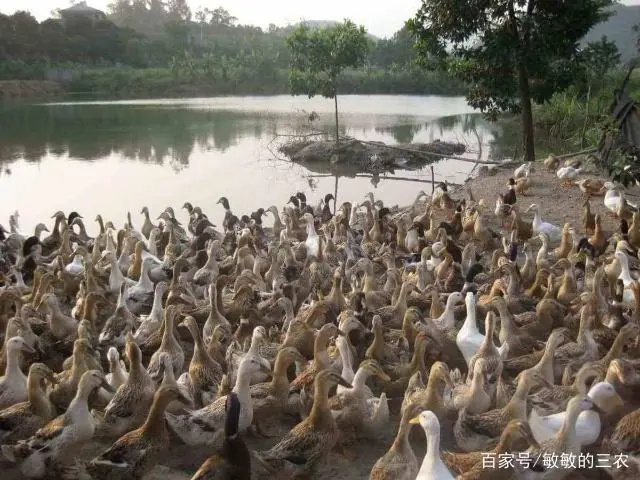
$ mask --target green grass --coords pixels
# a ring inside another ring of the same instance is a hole
[[[551,137],[567,143],[573,147],[587,147],[596,145],[600,139],[601,131],[601,125],[609,119],[609,111],[613,97],[614,89],[621,85],[626,72],[619,72],[602,82],[601,87],[592,91],[588,101],[586,94],[573,87],[555,94],[545,103],[534,107],[534,121],[538,133],[547,134]],[[640,73],[632,75],[630,82],[630,93],[633,98],[640,99]]]

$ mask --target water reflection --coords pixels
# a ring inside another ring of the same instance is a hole
[[[17,208],[21,211],[23,228],[28,229],[57,210],[81,210],[86,219],[100,213],[116,222],[130,210],[134,214],[145,204],[155,213],[170,205],[178,207],[186,200],[217,212],[215,201],[224,193],[238,212],[284,202],[293,191],[306,191],[312,199],[338,189],[338,202],[358,199],[372,189],[389,204],[407,204],[421,188],[430,191],[431,169],[401,170],[376,176],[328,168],[315,171],[273,157],[269,149],[276,134],[295,134],[309,129],[308,111],[320,111],[320,119],[310,127],[332,133],[332,102],[291,100],[288,96],[256,99],[207,99],[200,101],[159,101],[19,106],[4,106],[0,113],[0,223]],[[344,98],[341,113],[342,134],[364,139],[392,143],[429,142],[437,140],[462,142],[469,148],[466,157],[474,159],[486,159],[491,148],[482,148],[501,133],[491,124],[470,113],[463,100],[431,97],[374,97]],[[454,183],[463,181],[474,165],[447,159],[433,165],[436,180],[446,179]],[[31,195],[28,203],[23,199],[26,191]]]

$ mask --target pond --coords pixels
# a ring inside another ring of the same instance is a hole
[[[309,171],[305,167],[291,164],[278,153],[277,146],[291,135],[311,130],[332,132],[333,101],[320,98],[272,96],[99,102],[85,102],[5,106],[0,109],[0,222],[8,228],[8,215],[19,209],[21,230],[31,230],[37,222],[47,221],[56,210],[77,211],[85,217],[90,233],[96,231],[95,215],[100,213],[120,228],[130,210],[135,224],[141,221],[140,208],[147,205],[154,217],[168,206],[174,206],[179,218],[184,219],[184,211],[177,213],[185,200],[200,206],[215,220],[221,221],[223,210],[216,202],[220,196],[227,196],[235,214],[247,213],[261,206],[282,205],[295,191],[303,191],[313,204],[337,186],[339,201],[360,201],[369,190],[390,205],[410,203],[420,189],[431,192],[431,171],[429,166],[416,170],[399,170],[373,178],[369,176],[338,176]],[[468,147],[464,156],[470,159],[498,158],[513,154],[513,147],[503,141],[504,131],[475,114],[462,97],[415,96],[350,96],[339,97],[341,135],[390,143],[431,142],[438,139],[463,143]],[[434,163],[435,179],[460,184],[476,164],[452,160]],[[320,117],[310,125],[309,114],[316,111]]]

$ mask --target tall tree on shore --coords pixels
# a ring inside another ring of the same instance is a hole
[[[349,20],[345,20],[342,24],[338,24],[331,27],[311,29],[306,24],[301,24],[287,37],[286,42],[290,52],[289,86],[292,95],[305,94],[310,98],[316,95],[321,95],[326,98],[333,98],[335,107],[335,124],[336,144],[339,140],[338,107],[338,91],[340,76],[345,68],[356,68],[363,65],[368,49],[368,42],[364,26],[358,26]]]
[[[428,64],[438,64],[469,85],[467,100],[470,105],[495,118],[500,111],[521,112],[525,161],[535,160],[532,101],[540,103],[550,98],[554,92],[566,88],[573,80],[572,69],[578,58],[578,42],[593,26],[608,17],[613,0],[550,1],[534,0],[503,0],[460,2],[456,0],[422,0],[422,5],[414,18],[408,22],[409,29],[417,35],[420,58]]]

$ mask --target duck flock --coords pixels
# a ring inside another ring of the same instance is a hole
[[[52,225],[36,224],[32,237],[20,231],[18,211],[9,218],[9,231],[0,226],[0,328],[3,333],[0,357],[0,470],[21,478],[142,479],[171,456],[170,445],[200,446],[210,453],[192,479],[318,478],[332,451],[362,463],[348,450],[358,442],[388,442],[390,431],[398,433],[385,454],[365,467],[371,480],[512,478],[561,479],[594,466],[608,478],[639,478],[640,430],[640,287],[639,278],[640,215],[618,186],[591,177],[577,181],[581,168],[569,165],[558,169],[558,178],[585,198],[582,215],[560,226],[542,220],[543,203],[520,208],[521,197],[537,187],[533,164],[518,166],[492,212],[487,199],[476,200],[469,189],[452,193],[441,183],[430,196],[421,191],[409,208],[390,207],[370,194],[359,202],[337,204],[330,193],[315,207],[299,192],[284,204],[237,216],[224,196],[205,214],[204,206],[183,205],[189,221],[182,225],[170,206],[153,221],[147,206],[137,227],[129,214],[122,229],[98,215],[99,234],[92,239],[79,212],[55,212]],[[590,212],[594,198],[619,220],[619,231],[604,233],[601,217]],[[269,449],[248,450],[246,436],[269,439]],[[559,162],[552,158],[544,164],[555,171]],[[425,449],[427,453],[419,460],[413,448]],[[610,465],[592,465],[608,455]]]

